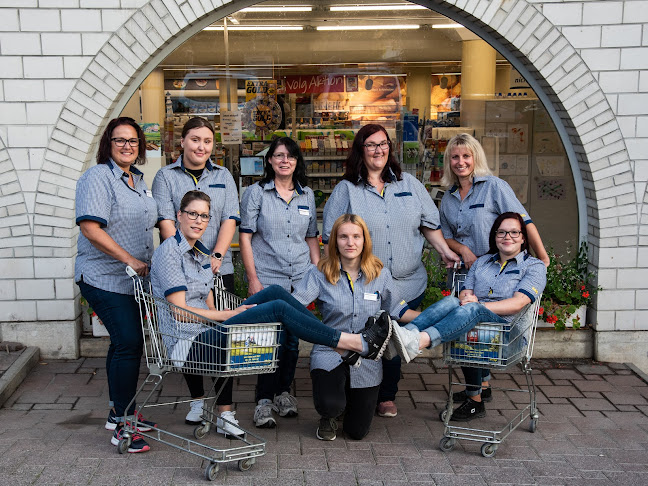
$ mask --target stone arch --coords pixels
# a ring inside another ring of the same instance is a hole
[[[14,252],[16,248],[32,247],[32,231],[24,193],[21,186],[16,169],[4,142],[0,135],[0,255],[8,257],[16,256]]]

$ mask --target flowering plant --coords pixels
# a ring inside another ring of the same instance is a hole
[[[565,255],[556,254],[552,247],[547,250],[550,260],[550,264],[547,270],[547,283],[542,298],[539,314],[542,319],[549,324],[554,324],[555,330],[564,330],[567,323],[572,324],[573,328],[577,329],[581,327],[580,316],[572,317],[580,306],[590,304],[593,297],[600,288],[591,283],[595,278],[595,273],[588,270],[587,244],[583,242],[575,254],[573,248],[568,247]]]
[[[451,295],[451,291],[447,286],[447,271],[438,253],[433,249],[425,249],[422,257],[428,276],[428,282],[420,308],[425,309],[436,302],[447,296]]]

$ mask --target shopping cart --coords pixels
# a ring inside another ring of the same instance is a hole
[[[126,271],[133,280],[136,300],[139,305],[142,328],[145,338],[145,354],[149,373],[127,408],[137,402],[139,410],[149,407],[182,403],[186,402],[153,403],[153,395],[159,388],[165,376],[170,373],[185,373],[230,379],[235,376],[274,372],[277,366],[277,354],[281,323],[243,324],[225,326],[173,305],[167,301],[153,296],[150,285],[138,277],[129,266]],[[248,470],[255,462],[255,458],[265,454],[265,440],[236,425],[244,434],[237,437],[244,444],[225,448],[212,447],[157,427],[148,432],[138,432],[138,414],[126,416],[122,437],[117,448],[120,455],[127,451],[135,433],[200,457],[208,462],[204,472],[207,480],[215,480],[220,464],[237,461],[240,471]],[[217,415],[214,411],[216,400],[224,388],[226,379],[216,391],[218,381],[214,380],[212,387],[205,400],[202,416],[202,423],[195,428],[193,434],[195,439],[203,439],[216,424]],[[193,343],[193,339],[183,339],[181,330],[206,330],[211,328],[217,332],[217,345],[202,344],[200,353],[187,354]],[[220,310],[239,306],[242,299],[224,290],[221,276],[215,276],[216,309]],[[170,356],[167,347],[172,342],[176,343]],[[140,395],[144,395],[144,401],[137,401]]]
[[[511,322],[505,323],[483,322],[455,341],[444,343],[443,358],[448,367],[449,385],[448,398],[445,409],[440,412],[440,418],[445,425],[444,436],[440,441],[440,448],[444,451],[452,451],[458,439],[482,442],[481,453],[484,457],[493,457],[500,443],[529,417],[529,430],[535,433],[539,417],[536,399],[536,393],[530,362],[533,351],[541,295],[517,314]],[[501,370],[508,370],[519,364],[526,380],[526,387],[514,388],[491,388],[495,390],[528,393],[529,403],[513,417],[508,423],[498,430],[488,430],[452,425],[450,421],[453,411],[453,386],[466,384],[453,381],[453,370],[455,366],[463,366]],[[466,274],[455,269],[453,277],[453,293],[457,296],[461,288]]]

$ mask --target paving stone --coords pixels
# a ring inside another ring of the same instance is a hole
[[[581,380],[583,379],[582,375],[575,371],[570,369],[551,369],[544,372],[547,377],[555,382],[557,380]]]
[[[603,399],[579,398],[571,398],[570,401],[580,410],[587,410],[609,411],[617,410],[615,406],[607,400]]]
[[[611,403],[619,405],[619,404],[630,405],[648,405],[648,400],[638,393],[632,392],[620,392],[603,392],[603,394]]]
[[[610,374],[614,374],[614,372],[609,366],[602,364],[589,364],[587,365],[577,365],[576,368],[579,372],[585,375],[597,375]]]
[[[613,375],[611,376],[605,376],[606,381],[610,383],[615,386],[628,386],[638,388],[648,388],[648,384],[640,378],[635,375],[627,375],[625,376]]]
[[[305,471],[304,476],[305,484],[309,486],[329,486],[334,485],[347,486],[354,486],[358,484],[354,472],[340,472],[318,471]]]
[[[484,478],[488,484],[495,483],[502,484],[500,483],[519,484],[535,484],[535,481],[526,468],[517,468],[495,467],[481,465],[478,469],[479,472]]]
[[[648,473],[640,473],[618,472],[609,472],[605,474],[607,475],[613,484],[621,486],[643,486],[648,484]]]
[[[593,381],[589,380],[571,380],[571,384],[575,387],[582,392],[588,392],[592,391],[599,392],[610,391],[614,391],[615,387],[608,381],[602,380],[597,381]]]

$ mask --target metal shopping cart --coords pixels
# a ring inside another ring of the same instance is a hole
[[[443,358],[448,367],[449,385],[448,398],[445,409],[440,412],[440,418],[445,425],[444,436],[440,441],[440,448],[444,451],[452,451],[458,439],[482,442],[481,453],[484,457],[491,457],[495,454],[500,443],[529,417],[529,431],[536,432],[538,420],[536,393],[530,362],[533,351],[541,295],[536,300],[522,309],[510,323],[480,323],[469,332],[458,339],[444,344]],[[453,381],[453,366],[464,366],[502,370],[508,370],[518,365],[526,378],[526,387],[514,388],[491,388],[495,390],[528,393],[529,403],[513,417],[500,430],[488,430],[452,425],[450,421],[453,411],[453,386],[466,384]],[[457,295],[465,278],[465,273],[461,273],[455,269],[453,277],[453,294]]]
[[[165,376],[170,373],[185,373],[230,379],[235,376],[274,372],[277,366],[277,354],[281,323],[244,324],[225,326],[178,307],[153,295],[149,284],[140,279],[129,266],[126,270],[133,280],[136,299],[139,305],[142,328],[145,338],[146,361],[149,373],[133,398],[127,409],[143,394],[144,399],[138,406],[139,410],[152,406],[173,405],[183,402],[153,403],[153,395],[159,388]],[[124,431],[117,449],[120,454],[126,453],[135,433],[200,457],[209,462],[204,470],[206,479],[214,481],[221,463],[237,461],[240,471],[248,470],[254,463],[256,457],[265,455],[265,440],[236,425],[244,434],[238,437],[243,444],[225,448],[212,447],[157,427],[148,432],[138,432],[138,414],[125,417]],[[205,402],[202,415],[202,423],[194,429],[194,439],[203,439],[216,424],[215,402],[225,385],[225,379],[219,389],[215,391],[218,381],[215,380]],[[195,330],[210,330],[217,335],[216,344],[201,344],[199,353],[188,353],[194,340],[182,338],[182,331],[189,328]],[[215,276],[216,306],[219,310],[238,307],[242,300],[224,289],[221,276]],[[168,345],[171,341],[175,343],[172,354],[168,353]]]

